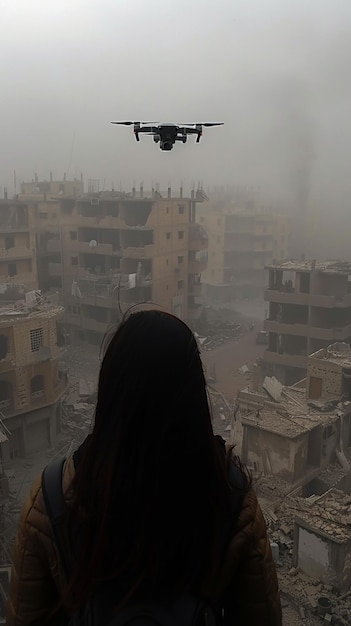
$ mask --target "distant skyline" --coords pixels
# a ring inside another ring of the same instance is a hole
[[[84,179],[98,178],[107,185],[127,188],[143,180],[147,187],[157,180],[163,188],[175,186],[242,184],[257,185],[294,205],[303,179],[309,200],[327,205],[332,203],[339,215],[348,215],[350,210],[351,184],[349,175],[351,88],[349,61],[351,53],[351,3],[347,0],[283,0],[198,1],[125,0],[117,3],[113,0],[63,0],[55,5],[42,0],[1,0],[0,7],[2,30],[0,45],[1,58],[2,112],[0,123],[0,187],[6,186],[13,193],[13,170],[19,182],[32,179],[36,170],[40,179],[48,178],[51,169],[57,178],[84,174]],[[149,119],[187,122],[208,120],[223,121],[225,126],[205,132],[200,144],[177,145],[171,153],[165,155],[148,136],[136,144],[130,129],[111,125],[113,119]]]

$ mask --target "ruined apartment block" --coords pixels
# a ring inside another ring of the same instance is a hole
[[[351,342],[351,263],[337,262],[288,262],[268,266],[269,280],[268,288],[264,293],[265,300],[269,302],[269,312],[263,328],[269,332],[269,343],[263,357],[267,373],[276,376],[283,384],[292,384],[306,376],[306,360],[308,355],[336,341]]]
[[[18,291],[23,291],[23,285],[33,290],[38,287],[36,264],[34,209],[31,204],[16,200],[0,199],[0,206],[0,299],[5,300],[4,291],[7,291],[6,300],[10,301],[18,297]]]
[[[115,324],[120,313],[137,304],[151,302],[158,305],[194,325],[198,322],[202,314],[201,283],[201,273],[207,264],[207,236],[201,226],[195,223],[195,204],[202,200],[198,193],[189,198],[173,197],[169,188],[166,198],[155,192],[146,198],[142,188],[138,194],[134,191],[130,194],[114,192],[90,193],[74,197],[65,196],[47,201],[45,212],[40,207],[37,216],[37,233],[40,285],[44,291],[60,291],[65,309],[65,322],[72,339],[99,343],[108,328]]]
[[[255,374],[253,388],[240,391],[238,395],[238,410],[234,424],[234,438],[238,443],[238,450],[244,463],[256,471],[277,476],[295,486],[300,486],[304,495],[312,493],[322,494],[327,488],[320,477],[321,471],[333,464],[337,463],[348,473],[351,469],[347,456],[351,447],[351,353],[350,346],[343,343],[336,343],[309,356],[307,360],[307,378],[297,385],[290,387],[282,386],[277,379],[265,377],[261,386],[257,379],[258,368]],[[343,477],[339,487],[351,493],[351,478]]]
[[[271,263],[274,258],[284,259],[289,257],[291,235],[290,231],[291,221],[288,216],[259,211],[252,202],[248,202],[246,209],[242,203],[238,206],[207,204],[199,208],[197,221],[206,229],[209,238],[208,259],[208,265],[203,274],[204,287],[207,298],[211,301],[224,304],[230,302],[236,298],[249,298],[262,297],[265,283],[265,266]]]
[[[322,582],[341,594],[347,593],[351,586],[351,497],[340,490],[330,489],[328,492],[310,501],[308,506],[301,507],[295,518],[293,560],[293,565],[314,579]]]
[[[26,304],[9,306],[0,308],[0,417],[2,424],[2,433],[6,435],[2,448],[3,461],[6,462],[15,457],[24,457],[39,450],[44,450],[53,445],[60,430],[60,400],[67,387],[67,375],[65,367],[59,362],[64,351],[63,340],[58,324],[63,314],[63,308],[46,304],[37,305],[35,293],[29,291]]]

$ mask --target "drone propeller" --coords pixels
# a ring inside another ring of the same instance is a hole
[[[124,125],[128,126],[138,124],[148,124],[155,123],[157,122],[141,121],[113,121],[110,123],[115,124]]]
[[[215,122],[217,123],[203,123],[202,125],[205,127],[209,127],[222,125],[225,123],[221,122],[219,123]]]
[[[223,122],[207,123],[202,123],[196,122],[198,123],[189,123],[181,125],[179,126],[200,126],[209,127],[222,125],[224,124]]]

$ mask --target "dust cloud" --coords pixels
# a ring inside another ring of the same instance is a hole
[[[233,183],[259,186],[264,197],[284,210],[299,211],[308,209],[323,224],[310,252],[319,256],[348,253],[345,229],[349,226],[350,182],[348,160],[351,138],[349,115],[351,103],[351,84],[348,66],[351,50],[351,4],[346,0],[313,0],[309,2],[242,0],[235,3],[225,0],[214,3],[196,0],[165,3],[160,0],[119,2],[90,0],[62,1],[56,7],[41,0],[1,0],[0,15],[4,27],[0,47],[2,63],[2,95],[0,185],[14,192],[14,170],[17,182],[31,179],[36,171],[41,179],[48,178],[51,169],[57,179],[66,176],[100,179],[100,188],[128,188],[142,181],[150,189],[158,180],[163,187],[201,183],[206,189]],[[141,119],[182,122],[224,121],[224,127],[207,130],[200,145],[177,146],[170,154],[164,154],[146,137],[137,145],[129,128],[110,126],[112,119]]]

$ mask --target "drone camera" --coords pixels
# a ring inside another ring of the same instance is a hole
[[[163,150],[168,151],[172,150],[173,144],[171,142],[167,141],[163,143],[162,148]]]

